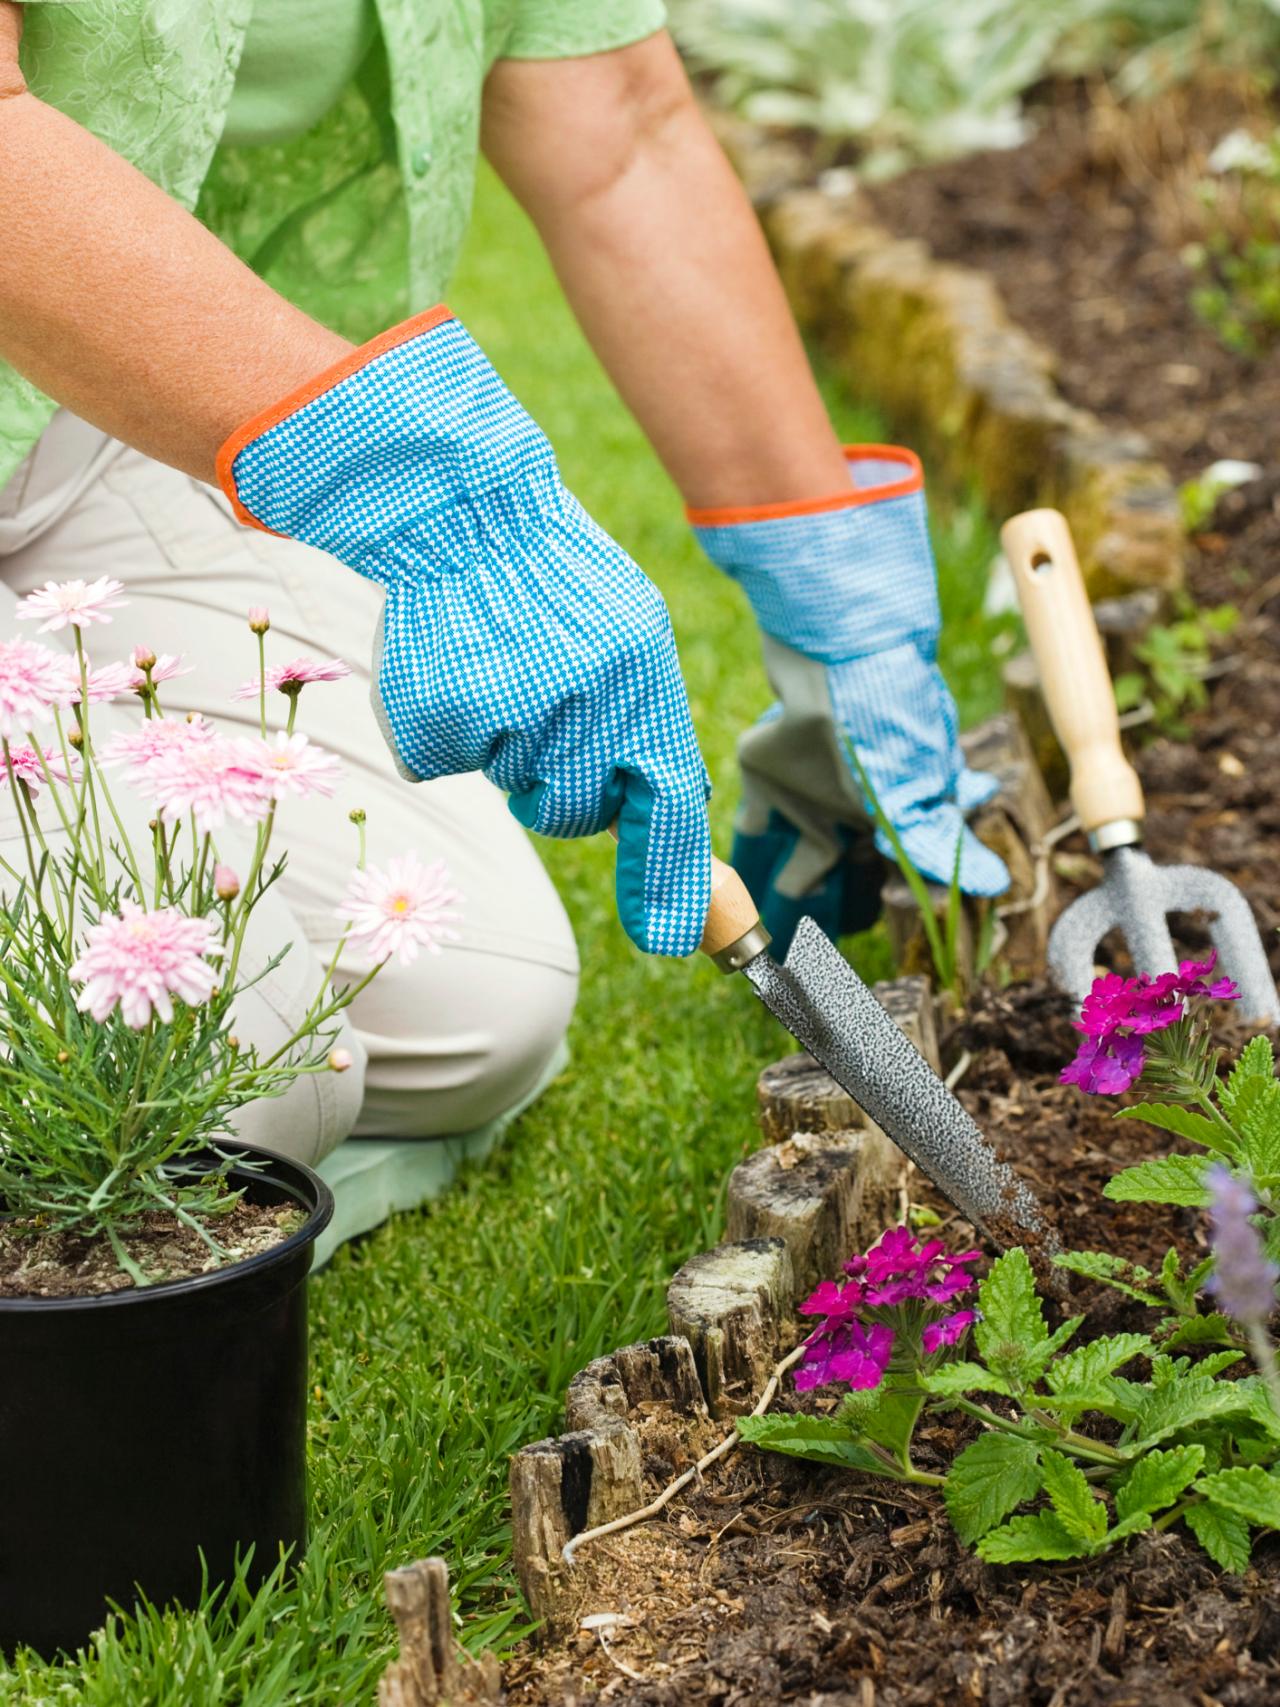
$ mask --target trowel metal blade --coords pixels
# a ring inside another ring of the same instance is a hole
[[[807,918],[800,922],[784,966],[762,953],[743,969],[767,1008],[970,1222],[1003,1248],[1016,1242],[1018,1232],[1035,1235],[1041,1247],[1049,1245],[1037,1201],[1031,1191],[997,1155],[976,1124],[882,1007],[819,926]]]

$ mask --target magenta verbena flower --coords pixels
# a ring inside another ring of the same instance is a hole
[[[1280,1276],[1280,1268],[1266,1258],[1258,1233],[1249,1219],[1259,1208],[1248,1182],[1235,1176],[1222,1164],[1214,1164],[1205,1175],[1211,1195],[1209,1212],[1215,1268],[1206,1285],[1224,1312],[1246,1327],[1263,1327],[1276,1307],[1276,1289]]]
[[[972,1310],[957,1311],[941,1319],[931,1319],[936,1306],[948,1304],[977,1284],[969,1270],[981,1254],[975,1250],[952,1255],[937,1238],[921,1243],[908,1227],[889,1228],[868,1251],[850,1259],[844,1266],[850,1277],[846,1282],[824,1281],[800,1307],[800,1313],[824,1318],[805,1342],[804,1361],[795,1381],[799,1391],[840,1381],[862,1391],[879,1385],[896,1344],[908,1347],[908,1355],[932,1354],[959,1341],[977,1314]]]
[[[1059,1082],[1076,1085],[1090,1094],[1119,1094],[1129,1089],[1141,1076],[1145,1066],[1144,1038],[1185,1018],[1188,1000],[1230,1000],[1238,997],[1239,991],[1228,977],[1209,981],[1216,962],[1216,950],[1203,962],[1183,961],[1177,972],[1126,978],[1112,972],[1095,979],[1074,1026],[1085,1036],[1074,1058],[1061,1072]]]
[[[267,669],[264,675],[255,677],[235,690],[231,697],[236,700],[256,699],[264,689],[289,693],[299,691],[304,685],[342,680],[351,674],[351,668],[341,660],[315,660],[302,656],[284,665]]]
[[[932,1355],[945,1346],[958,1344],[970,1326],[980,1319],[980,1313],[973,1308],[955,1312],[939,1321],[927,1324],[922,1332],[922,1345],[925,1353]]]
[[[443,859],[424,867],[413,852],[391,859],[385,872],[375,866],[354,873],[343,901],[336,910],[337,916],[350,924],[350,941],[367,948],[375,960],[384,961],[396,954],[402,965],[412,964],[421,950],[439,954],[442,942],[458,940],[452,925],[459,917],[456,907],[462,896],[453,888]]]
[[[76,1006],[102,1023],[118,1005],[125,1024],[140,1030],[157,1014],[165,1023],[173,1019],[173,996],[193,1006],[209,999],[218,977],[206,956],[217,953],[214,920],[188,917],[171,908],[149,912],[126,900],[119,916],[105,915],[87,931],[84,950],[70,968],[70,976],[84,984]]]
[[[893,1349],[894,1333],[888,1326],[876,1323],[864,1325],[856,1321],[848,1321],[820,1331],[806,1342],[805,1360],[794,1378],[797,1390],[803,1391],[824,1385],[843,1382],[855,1390],[869,1390],[877,1387],[884,1376]]]

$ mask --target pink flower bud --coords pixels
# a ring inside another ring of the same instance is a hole
[[[135,667],[144,671],[151,670],[155,666],[157,659],[156,655],[150,647],[141,644],[134,647],[132,654],[132,661]]]
[[[219,863],[215,867],[213,877],[215,894],[220,901],[229,902],[235,899],[240,891],[240,881],[236,872],[227,865]]]
[[[270,629],[270,620],[268,608],[264,606],[254,606],[249,608],[248,617],[249,628],[256,634],[264,634]]]
[[[350,1069],[353,1064],[353,1057],[350,1051],[344,1048],[336,1048],[329,1052],[328,1061],[329,1068],[335,1072],[344,1072]]]

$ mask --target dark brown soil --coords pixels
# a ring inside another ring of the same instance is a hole
[[[880,218],[899,233],[924,239],[939,257],[991,271],[1015,318],[1057,356],[1057,380],[1066,397],[1118,427],[1137,427],[1179,480],[1190,478],[1219,458],[1239,458],[1274,467],[1280,418],[1280,349],[1253,361],[1228,351],[1190,308],[1191,275],[1181,256],[1186,243],[1199,235],[1196,187],[1215,142],[1255,112],[1261,98],[1236,84],[1203,84],[1135,110],[1118,108],[1104,93],[1073,85],[1055,90],[1038,114],[1039,132],[1021,148],[986,153],[912,172],[868,191]]]
[[[1111,1559],[1071,1566],[986,1567],[956,1540],[936,1495],[741,1449],[657,1521],[596,1544],[585,1552],[586,1612],[618,1616],[603,1633],[584,1629],[568,1647],[530,1648],[506,1667],[510,1707],[582,1707],[607,1701],[635,1707],[925,1707],[954,1702],[996,1707],[1198,1707],[1270,1702],[1280,1688],[1280,1537],[1261,1543],[1245,1579],[1227,1578],[1177,1531],[1141,1539]],[[959,1093],[973,1114],[1035,1185],[1067,1243],[1157,1262],[1170,1241],[1192,1250],[1202,1237],[1191,1211],[1148,1212],[1102,1199],[1102,1186],[1115,1170],[1151,1153],[1151,1133],[1135,1123],[1116,1122],[1113,1104],[1056,1083],[1057,1071],[1075,1047],[1068,1002],[1058,994],[1034,984],[981,995],[948,1042],[973,1054]],[[1093,1332],[1151,1323],[1149,1311],[1080,1282],[1068,1306],[1088,1311]],[[687,1445],[655,1423],[646,1445],[655,1491],[688,1463]],[[944,1417],[917,1436],[921,1465],[942,1469],[969,1435]]]
[[[163,1210],[147,1215],[136,1229],[122,1235],[121,1243],[151,1284],[186,1279],[265,1252],[284,1242],[300,1225],[300,1211],[292,1204],[255,1205],[242,1199],[210,1225],[210,1235],[225,1254],[219,1259],[197,1231]],[[13,1219],[0,1223],[0,1298],[62,1298],[99,1295],[133,1287],[107,1240],[43,1230],[31,1222]]]

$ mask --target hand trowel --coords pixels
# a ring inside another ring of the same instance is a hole
[[[1024,1241],[1050,1246],[1035,1196],[995,1151],[952,1092],[945,1086],[818,925],[808,917],[800,923],[784,963],[778,964],[767,951],[770,939],[744,884],[732,868],[713,858],[712,891],[701,948],[724,973],[743,972],[764,1005],[948,1199],[963,1216],[1001,1248]]]

